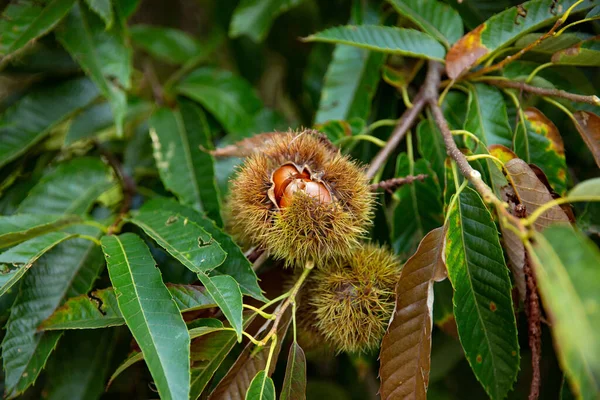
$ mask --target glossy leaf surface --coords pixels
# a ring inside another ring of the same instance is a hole
[[[30,385],[34,383],[61,336],[60,332],[37,333],[37,327],[45,319],[69,296],[75,296],[89,291],[103,264],[100,250],[94,243],[83,239],[73,239],[58,245],[40,258],[28,272],[23,279],[6,327],[7,331],[2,344],[6,391],[11,396],[21,393]],[[98,236],[98,232],[94,228],[82,227],[78,232]]]
[[[386,27],[371,25],[360,25],[358,26],[346,26],[331,28],[307,37],[306,41],[324,42],[337,44],[350,45],[375,51],[398,55],[426,58],[434,60],[442,60],[445,54],[445,50],[437,41],[426,34],[416,30],[391,27]]]
[[[280,398],[282,400],[306,399],[306,358],[304,352],[298,343],[294,341],[291,345],[289,351],[287,361],[286,371]]]
[[[184,80],[177,85],[176,90],[180,93],[198,102],[208,110],[216,118],[226,131],[239,138],[247,136],[254,131],[254,119],[262,107],[262,103],[253,90],[249,83],[242,78],[227,71],[206,67],[196,70],[188,75]]]
[[[70,298],[39,326],[38,330],[88,329],[102,328],[123,325],[125,321],[117,303],[115,292],[113,288],[108,288],[93,291],[89,294]],[[182,312],[198,310],[215,307],[217,303],[206,293],[206,289],[200,286],[167,284],[167,288],[180,311]]]
[[[155,209],[172,212],[180,215],[194,222],[212,236],[214,240],[218,242],[222,249],[227,253],[227,257],[223,263],[211,271],[211,275],[223,274],[232,276],[238,283],[243,293],[251,296],[259,300],[266,301],[258,284],[257,277],[252,268],[251,264],[245,256],[240,248],[229,235],[216,226],[214,222],[189,207],[184,206],[172,200],[156,197],[146,203],[144,207],[148,209]]]
[[[423,30],[428,33],[448,48],[463,35],[463,26],[462,21],[457,11],[448,5],[436,0],[388,0],[396,10],[398,12],[409,19]]]
[[[43,213],[60,214],[85,214],[100,195],[112,185],[112,177],[108,166],[99,159],[95,158],[76,158],[68,162],[59,164],[55,169],[43,176],[36,186],[32,188],[27,197],[18,208],[17,212],[25,214],[39,214]]]
[[[0,265],[4,262],[3,270],[0,276],[0,296],[4,295],[12,286],[20,280],[38,258],[58,244],[72,237],[70,234],[63,232],[51,232],[21,243],[0,254]]]
[[[44,138],[49,132],[54,127],[79,109],[84,107],[96,98],[99,94],[93,83],[84,77],[51,85],[31,91],[12,107],[5,112],[0,119],[0,167],[22,154],[35,144]]]
[[[10,57],[36,39],[45,34],[55,26],[69,11],[75,2],[75,0],[54,0],[43,3],[38,2],[34,0],[21,1],[10,4],[4,9],[0,21],[0,32],[2,32],[0,39],[0,54],[4,57]]]
[[[77,61],[85,72],[94,82],[110,103],[113,113],[118,135],[123,135],[123,123],[127,107],[126,95],[122,88],[129,88],[131,71],[132,55],[124,40],[123,28],[120,23],[115,23],[109,31],[105,31],[105,25],[97,16],[77,4],[73,8],[70,13],[57,31],[57,36],[60,42]],[[114,84],[111,79],[117,79],[118,85]]]
[[[176,194],[182,203],[189,205],[200,211],[205,211],[218,225],[222,225],[219,203],[219,195],[215,180],[214,165],[214,158],[207,152],[212,146],[210,138],[210,130],[203,112],[197,105],[183,98],[179,103],[179,109],[161,108],[154,113],[150,121],[152,138],[156,163],[165,186]]]
[[[190,340],[185,323],[176,304],[162,281],[160,272],[144,242],[136,234],[126,233],[119,236],[103,236],[102,247],[107,261],[109,274],[114,287],[118,305],[128,326],[142,351],[147,364],[154,379],[161,398],[170,399],[189,398],[190,380],[189,352]]]
[[[446,252],[448,275],[455,291],[453,301],[459,336],[467,358],[476,376],[490,397],[494,399],[503,399],[511,389],[519,368],[519,350],[516,325],[511,295],[511,284],[498,236],[498,232],[490,214],[479,195],[472,189],[466,187],[456,199],[453,207],[449,210]]]

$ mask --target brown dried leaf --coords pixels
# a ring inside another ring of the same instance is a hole
[[[512,272],[519,295],[519,298],[524,302],[526,298],[526,283],[524,270],[525,260],[525,248],[523,242],[517,234],[507,226],[508,222],[501,219],[500,227],[502,238],[502,242],[508,258],[508,265]],[[504,201],[510,204],[510,213],[515,215],[515,208],[518,204],[514,203],[516,196],[512,187],[507,186],[501,189],[501,194]]]
[[[592,154],[598,166],[600,167],[600,117],[594,113],[583,111],[578,111],[573,114],[573,116],[577,122],[576,127]]]
[[[547,177],[541,168],[540,168],[534,164],[528,164],[537,177],[546,187],[550,193],[553,199],[556,199],[561,197],[552,187]],[[565,213],[568,217],[571,223],[575,223],[575,216],[573,212],[572,206],[567,203],[565,204],[560,204],[560,206]]]
[[[271,340],[268,345],[264,346],[256,355],[251,354],[256,347],[253,343],[249,342],[225,376],[210,395],[208,400],[245,400],[247,391],[250,385],[252,380],[258,372],[265,369],[270,349],[273,342]],[[287,308],[277,329],[277,342],[273,354],[273,358],[267,375],[270,376],[275,368],[277,358],[280,352],[282,343],[290,324],[292,315],[291,308]],[[260,337],[261,333],[268,332],[271,328],[273,321],[269,320],[261,327],[255,337]]]
[[[520,159],[516,158],[505,164],[515,188],[509,186],[502,188],[501,193],[503,200],[509,204],[511,214],[523,218],[530,214],[542,204],[559,197],[552,189],[544,173],[534,165],[529,165]],[[511,228],[505,225],[509,222],[502,220],[500,226],[504,248],[508,257],[509,265],[515,279],[515,283],[521,300],[526,301],[526,276],[524,271],[526,252],[523,242],[520,238]],[[550,224],[557,223],[567,223],[571,220],[568,210],[561,206],[555,206],[540,216],[534,224],[535,229],[540,231]]]
[[[521,159],[514,159],[505,164],[507,170],[510,178],[514,186],[517,202],[527,207],[525,211],[529,216],[541,205],[553,200],[552,195],[544,183],[537,177],[535,173],[526,162]],[[547,226],[558,223],[569,223],[569,218],[563,210],[559,206],[555,206],[546,211],[535,221],[534,226],[536,230],[541,231]]]
[[[394,314],[383,340],[380,355],[380,375],[381,381],[380,394],[382,400],[403,398],[426,399],[427,389],[429,379],[430,363],[433,293],[433,282],[437,270],[445,269],[443,255],[444,229],[440,227],[428,233],[422,240],[416,252],[406,263],[396,288],[397,300]]]
[[[476,64],[478,60],[489,53],[489,49],[481,43],[481,34],[486,28],[486,24],[484,23],[465,35],[453,45],[446,55],[446,70],[447,74],[450,79],[456,79],[463,73]]]

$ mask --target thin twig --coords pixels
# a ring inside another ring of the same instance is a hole
[[[381,188],[390,193],[391,193],[401,186],[412,183],[415,181],[422,181],[429,176],[425,174],[419,174],[417,175],[409,175],[404,177],[387,179],[370,185],[370,189],[374,192]]]
[[[540,363],[541,357],[541,313],[539,300],[539,296],[537,292],[537,284],[529,261],[528,252],[525,253],[526,261],[524,267],[527,287],[526,306],[525,308],[528,319],[528,323],[529,345],[531,350],[532,364],[532,379],[530,389],[529,400],[537,400],[539,397],[541,381]]]
[[[435,122],[442,134],[447,153],[456,163],[462,175],[469,181],[482,197],[485,202],[493,204],[504,223],[514,226],[524,237],[527,231],[522,222],[517,218],[508,212],[507,205],[496,196],[488,185],[483,180],[480,172],[471,167],[465,155],[457,147],[437,99],[437,92],[443,69],[442,65],[436,62],[430,62],[428,75],[433,77],[427,81],[425,96],[433,115]]]
[[[113,223],[109,227],[107,231],[108,236],[115,233],[125,216],[130,210],[133,198],[136,192],[136,184],[132,177],[125,172],[121,163],[115,155],[103,147],[100,143],[96,143],[97,147],[102,155],[114,171],[118,178],[123,192],[123,201],[117,217]]]
[[[253,247],[250,249],[244,254],[248,259],[251,263],[253,263],[264,253],[265,253],[264,249],[260,247]]]
[[[408,108],[401,116],[387,143],[386,144],[373,159],[366,173],[368,179],[373,178],[379,170],[385,163],[391,154],[414,123],[420,113],[426,102],[421,89],[413,102],[412,108]],[[429,79],[429,75],[425,80]]]
[[[314,263],[311,261],[307,262],[301,275],[295,284],[290,291],[286,299],[274,314],[275,320],[272,327],[265,337],[261,341],[261,345],[266,345],[270,339],[276,335],[277,330],[278,326],[282,319],[287,308],[295,303],[297,295],[307,277],[314,267]]]
[[[268,258],[268,253],[265,251],[263,251],[254,261],[252,267],[253,271],[255,271],[256,272],[264,263]]]
[[[546,96],[563,98],[572,101],[585,103],[600,106],[600,98],[595,95],[589,95],[589,96],[570,93],[562,90],[543,88],[530,85],[523,82],[519,82],[501,79],[486,79],[485,82],[495,86],[505,88],[512,88],[542,96]]]
[[[541,354],[541,312],[536,279],[532,269],[529,254],[527,249],[525,249],[523,270],[526,282],[526,288],[525,309],[528,321],[528,327],[529,345],[531,350],[532,374],[532,379],[530,389],[529,400],[537,400],[539,396],[541,380],[540,366]],[[515,207],[515,215],[519,218],[527,218],[527,213],[525,207],[520,204]]]

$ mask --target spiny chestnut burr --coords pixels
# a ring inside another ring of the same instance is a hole
[[[247,158],[231,182],[231,192],[229,204],[229,226],[236,237],[245,245],[262,247],[275,258],[285,260],[287,265],[303,265],[306,261],[326,259],[348,253],[365,234],[370,221],[374,199],[369,189],[368,182],[362,168],[338,151],[318,131],[306,130],[301,132],[288,132],[275,135],[262,147]]]
[[[346,256],[332,260],[312,273],[308,278],[302,291],[300,306],[297,311],[298,325],[302,332],[298,337],[310,341],[320,340],[326,345],[339,352],[365,352],[377,347],[384,334],[394,309],[395,299],[395,287],[401,272],[399,260],[387,249],[373,244],[366,244]],[[316,343],[302,343],[308,347],[313,347]]]

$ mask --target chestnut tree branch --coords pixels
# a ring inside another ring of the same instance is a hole
[[[525,83],[502,79],[486,79],[485,82],[498,87],[518,89],[522,91],[527,92],[541,96],[545,96],[563,98],[572,101],[585,103],[600,106],[600,98],[595,95],[589,95],[589,96],[570,93],[562,90],[537,87]]]
[[[522,221],[526,215],[513,215],[507,208],[507,204],[498,198],[491,189],[482,179],[481,174],[470,165],[467,159],[457,146],[441,109],[438,103],[437,94],[432,95],[426,90],[426,98],[433,115],[435,122],[442,134],[447,153],[457,165],[461,173],[473,186],[486,202],[495,205],[501,224],[507,224],[519,233],[525,244],[529,243],[527,240],[528,232]],[[539,366],[541,355],[541,329],[540,325],[541,315],[537,286],[528,255],[526,250],[525,259],[525,270],[527,290],[526,295],[526,311],[528,319],[529,341],[532,353],[532,362],[533,376],[530,388],[529,400],[535,400],[539,397],[540,381],[540,373]],[[437,92],[437,88],[443,68],[438,62],[430,62],[429,69],[437,71],[426,89]]]
[[[473,186],[482,197],[485,202],[494,205],[502,222],[514,226],[525,237],[527,230],[521,221],[510,213],[507,208],[508,205],[498,198],[487,184],[483,180],[481,174],[470,165],[467,159],[457,146],[454,140],[452,133],[444,116],[441,108],[438,103],[438,88],[441,78],[443,67],[440,63],[431,61],[429,65],[428,80],[425,86],[425,97],[432,112],[434,120],[441,132],[448,156],[452,158],[456,163],[461,173]]]
[[[374,192],[381,188],[388,192],[392,192],[401,186],[406,184],[410,184],[416,181],[422,181],[429,176],[425,174],[419,174],[417,175],[409,175],[404,177],[387,179],[370,185],[370,189]]]
[[[425,83],[414,99],[412,107],[408,109],[403,113],[386,144],[373,159],[366,173],[368,179],[372,179],[384,164],[406,134],[413,125],[416,119],[421,112],[426,102],[423,91],[428,79],[430,79],[429,75],[428,75]]]

